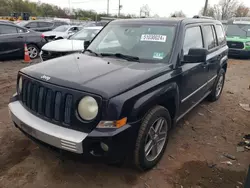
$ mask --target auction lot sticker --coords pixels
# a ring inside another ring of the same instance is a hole
[[[167,36],[165,35],[151,34],[144,34],[142,35],[141,36],[141,41],[146,41],[161,42],[166,42]]]

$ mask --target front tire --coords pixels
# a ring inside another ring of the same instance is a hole
[[[220,97],[224,86],[225,78],[225,73],[224,69],[221,69],[220,72],[219,72],[214,85],[212,89],[212,91],[208,97],[208,100],[212,102],[217,101]]]
[[[140,128],[136,142],[135,150],[134,155],[134,160],[136,167],[143,171],[148,170],[152,168],[159,162],[163,155],[168,141],[168,133],[169,129],[171,126],[171,118],[169,113],[168,110],[161,106],[156,106],[150,110],[146,115],[143,120]]]

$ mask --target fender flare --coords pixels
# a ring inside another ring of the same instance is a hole
[[[135,119],[142,118],[142,114],[143,116],[149,109],[151,107],[154,105],[156,105],[160,103],[158,102],[163,102],[169,100],[167,99],[173,98],[174,100],[175,107],[175,111],[174,113],[176,117],[178,110],[179,112],[179,89],[177,84],[175,83],[170,83],[166,85],[165,85],[142,96],[136,100],[131,110],[130,117],[130,118]]]
[[[220,67],[222,68],[226,63],[227,65],[228,57],[226,54],[225,56],[221,58],[220,63]]]

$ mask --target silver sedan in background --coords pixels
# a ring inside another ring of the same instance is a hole
[[[43,34],[45,39],[49,42],[53,40],[64,39],[64,38],[68,38],[73,35],[79,31],[84,27],[81,26],[67,25],[64,25],[60,26],[51,31],[45,32]]]

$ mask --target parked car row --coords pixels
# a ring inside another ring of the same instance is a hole
[[[75,34],[71,36],[66,39],[58,40],[53,41],[46,44],[42,47],[41,54],[41,58],[43,61],[58,57],[72,53],[76,52],[80,52],[84,50],[84,41],[91,41],[95,36],[102,28],[103,27],[87,27],[83,29]]]
[[[28,29],[32,29],[32,30],[41,32],[50,31],[60,26],[65,25],[70,25],[66,22],[60,21],[45,21],[35,20],[32,20],[28,21],[21,21],[17,23],[15,23],[19,26],[24,27]]]
[[[84,39],[91,40],[99,31],[103,27],[88,27],[82,31],[83,26],[77,26],[67,25],[60,21],[55,21],[53,25],[58,25],[62,24],[61,26],[57,27],[51,31],[48,31],[43,33],[35,31],[33,29],[38,30],[37,28],[33,28],[34,24],[40,25],[42,23],[48,23],[50,22],[32,21],[27,21],[16,24],[4,21],[0,23],[0,59],[15,58],[22,58],[24,54],[24,44],[27,44],[28,49],[31,59],[37,58],[43,46],[48,43],[45,47],[46,51],[42,54],[45,56],[46,52],[58,52],[60,51],[64,53],[53,55],[52,53],[46,58],[51,59],[49,58],[60,56],[65,53],[70,53],[83,50],[84,48]],[[48,30],[44,28],[42,29],[40,28],[41,30]],[[60,39],[66,39],[61,41]],[[56,39],[59,42],[55,42]],[[27,29],[31,27],[32,29]],[[72,36],[76,34],[73,38]]]

